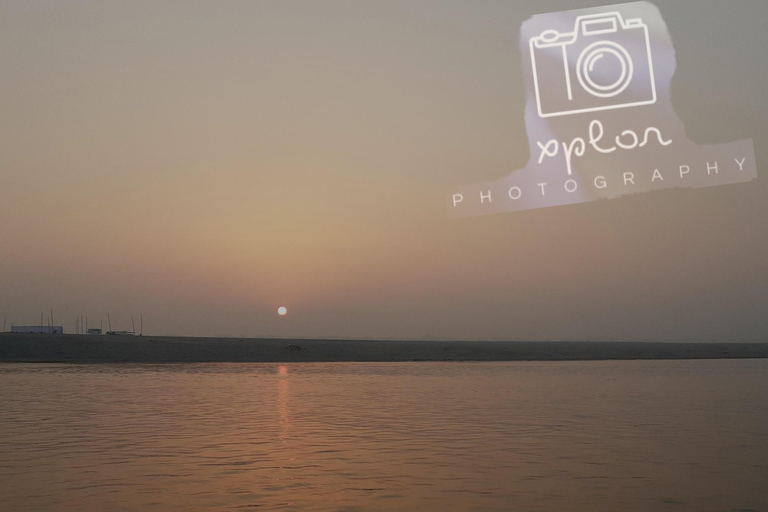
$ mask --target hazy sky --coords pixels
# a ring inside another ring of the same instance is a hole
[[[533,14],[614,3],[594,1],[332,1],[328,0],[170,1],[0,1],[0,315],[17,324],[38,324],[41,311],[53,308],[56,322],[72,332],[77,314],[87,315],[91,327],[110,314],[113,329],[131,329],[130,316],[144,313],[145,333],[242,336],[510,339],[762,339],[768,330],[768,192],[763,165],[768,159],[767,35],[768,5],[765,1],[658,0],[678,54],[672,99],[692,141],[708,144],[754,138],[759,178],[751,183],[704,189],[663,191],[594,203],[457,220],[447,217],[446,195],[454,184],[494,179],[524,166],[529,158],[523,114],[525,98],[518,43],[520,25]],[[284,319],[275,312],[283,304],[290,312]]]

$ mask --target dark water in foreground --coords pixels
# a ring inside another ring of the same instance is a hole
[[[67,365],[0,365],[0,511],[217,510],[452,511],[768,511],[768,360],[699,361],[527,363],[239,364],[87,366]]]

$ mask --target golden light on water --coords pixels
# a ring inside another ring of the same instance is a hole
[[[289,382],[288,378],[289,370],[287,365],[280,365],[278,368],[278,373],[279,377],[277,398],[279,418],[280,432],[279,437],[282,442],[286,442],[288,438],[288,433],[290,426],[289,399]]]

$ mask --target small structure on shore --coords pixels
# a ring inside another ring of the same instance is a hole
[[[102,329],[100,328],[88,328],[87,333],[89,335],[102,335]]]
[[[126,331],[109,331],[105,334],[110,335],[135,335],[135,333],[134,332]]]
[[[11,333],[21,333],[64,334],[63,326],[44,325],[30,326],[17,326],[11,325]]]

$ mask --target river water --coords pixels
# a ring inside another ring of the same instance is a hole
[[[0,511],[239,510],[336,511],[567,511],[578,512],[623,511],[768,511],[768,360],[733,360],[725,361],[662,361],[502,363],[409,363],[101,365],[0,364]]]

